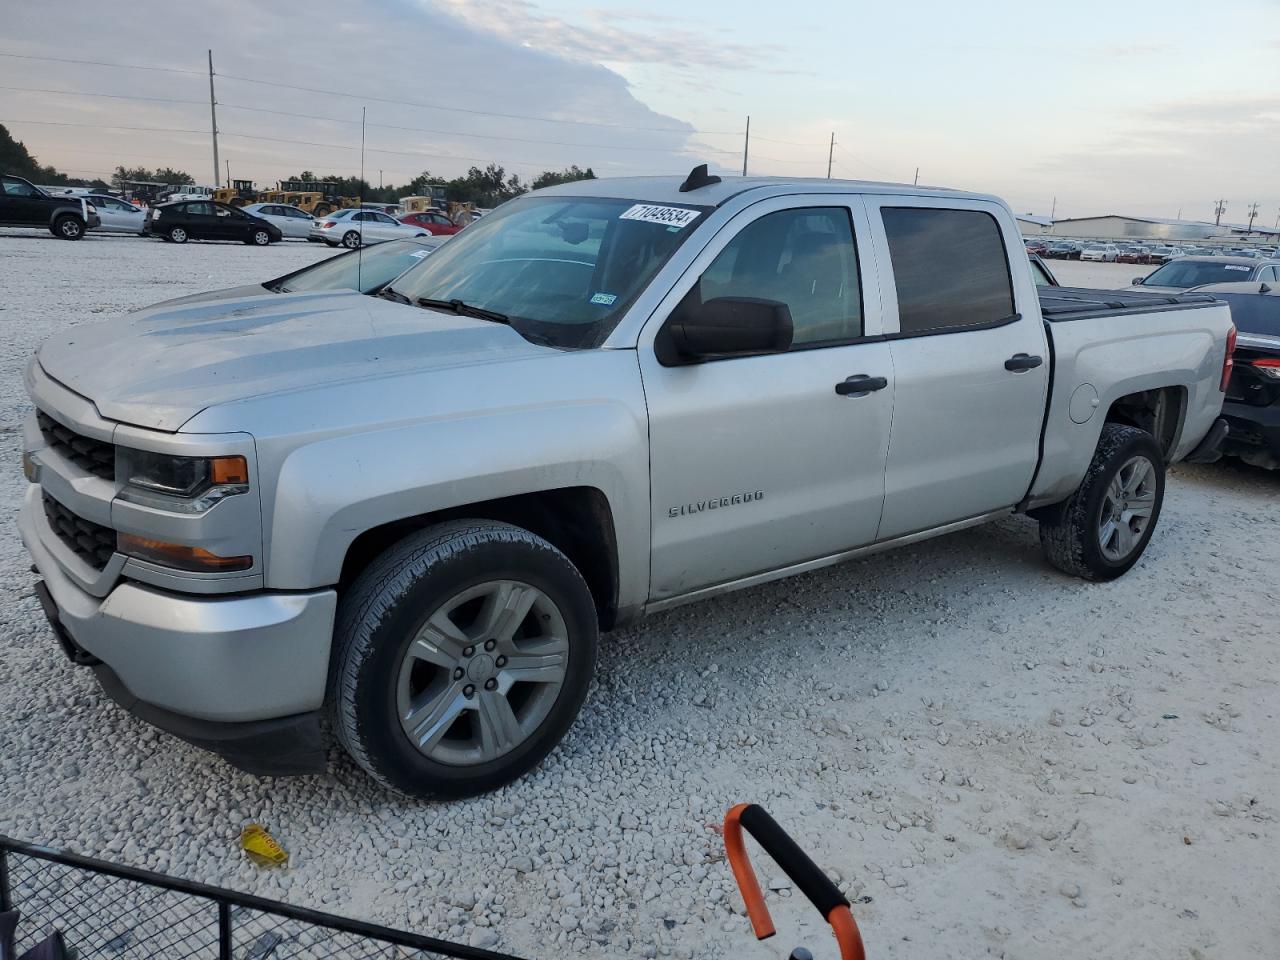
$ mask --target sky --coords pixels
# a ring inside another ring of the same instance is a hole
[[[99,0],[6,4],[0,40],[0,120],[42,161],[79,176],[108,174],[117,164],[184,167],[203,183],[213,183],[206,48],[213,50],[223,172],[264,185],[298,172],[359,174],[361,108],[367,112],[364,172],[369,182],[403,182],[426,170],[447,177],[495,161],[525,179],[544,169],[591,165],[599,176],[686,172],[699,161],[722,173],[741,173],[746,119],[750,117],[749,173],[817,177],[835,177],[912,182],[979,190],[1004,196],[1018,212],[1067,217],[1108,213],[1212,220],[1215,199],[1227,200],[1225,221],[1242,222],[1256,201],[1261,225],[1280,219],[1280,0],[1166,0],[1156,5],[1076,0],[1062,3],[800,0],[784,5],[726,0],[290,0],[196,0],[182,4],[137,0],[108,11]],[[147,66],[143,70],[65,62],[72,60]]]

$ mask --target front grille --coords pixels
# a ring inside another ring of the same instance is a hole
[[[113,530],[80,517],[48,494],[43,493],[43,507],[50,526],[62,541],[78,556],[98,570],[102,570],[110,559],[116,548],[116,536]]]
[[[113,444],[81,435],[41,411],[37,410],[37,420],[39,428],[46,442],[66,459],[87,472],[103,479],[113,481],[115,477],[115,448]]]

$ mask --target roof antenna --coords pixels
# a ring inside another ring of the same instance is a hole
[[[686,179],[679,188],[679,192],[689,192],[707,186],[713,185],[721,182],[721,177],[708,174],[708,164],[703,163],[694,167]]]
[[[358,210],[363,211],[364,206],[363,193],[365,182],[365,134],[367,106],[362,106],[361,139],[360,178],[358,188]],[[362,281],[362,254],[364,246],[363,239],[363,221],[361,221],[359,236],[359,245],[357,249],[357,292],[363,292]]]

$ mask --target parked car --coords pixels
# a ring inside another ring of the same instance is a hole
[[[1036,286],[1009,205],[989,196],[900,185],[710,177],[703,165],[688,176],[583,181],[532,192],[500,206],[371,298],[352,292],[297,294],[149,309],[48,340],[25,374],[34,407],[23,432],[28,489],[18,525],[41,578],[35,590],[63,647],[134,714],[261,774],[324,771],[323,715],[354,760],[380,782],[407,794],[461,796],[495,788],[532,769],[566,733],[588,692],[600,632],[659,610],[1022,512],[1037,520],[1047,562],[1075,576],[1108,581],[1141,558],[1161,515],[1167,465],[1216,453],[1228,359],[1229,308],[1212,298]]]
[[[367,294],[375,294],[391,281],[420,262],[450,238],[415,237],[391,241],[375,245],[366,250],[346,251],[271,280],[189,295],[164,301],[148,309],[175,307],[190,304],[260,296],[264,293],[307,293],[348,289]]]
[[[1032,269],[1033,278],[1037,286],[1059,286],[1059,283],[1045,262],[1037,255],[1029,255],[1029,259]]]
[[[149,210],[146,219],[147,232],[166,240],[181,244],[191,239],[238,241],[253,245],[264,246],[283,239],[280,228],[239,208],[209,200],[197,200],[161,204]]]
[[[104,194],[88,194],[85,198],[96,207],[100,218],[100,224],[96,229],[102,232],[146,235],[145,222],[147,213],[142,208],[122,199]]]
[[[403,215],[399,219],[401,223],[422,228],[433,235],[444,236],[455,234],[463,229],[462,225],[457,224],[441,211],[428,210]]]
[[[1089,244],[1082,251],[1080,259],[1084,261],[1092,261],[1115,262],[1119,255],[1119,248],[1113,244]]]
[[[1148,253],[1148,263],[1163,264],[1174,258],[1176,255],[1172,248],[1165,246],[1154,246],[1149,248]]]
[[[428,231],[421,227],[401,223],[389,215],[378,211],[347,208],[328,214],[323,218],[316,220],[308,237],[311,241],[321,241],[333,246],[341,245],[351,249],[370,244],[407,237],[430,235]]]
[[[1263,282],[1280,281],[1280,261],[1260,261],[1252,258],[1220,256],[1208,257],[1180,257],[1169,261],[1145,277],[1134,277],[1129,290],[1175,293],[1209,284],[1258,281]]]
[[[65,195],[53,196],[21,177],[4,173],[0,178],[0,226],[46,227],[54,236],[69,240],[80,240],[87,229],[97,228],[101,222],[96,206],[85,198]]]
[[[1025,239],[1024,246],[1027,253],[1042,256],[1046,254],[1048,249],[1046,241],[1039,239]]]
[[[1222,446],[1222,453],[1268,469],[1280,469],[1280,282],[1213,283],[1197,290],[1228,302],[1238,332],[1233,357],[1233,370],[1227,387],[1223,414],[1231,430]]]
[[[1147,262],[1149,255],[1147,250],[1144,246],[1131,245],[1121,247],[1115,261],[1121,263],[1142,264]]]
[[[245,212],[263,219],[279,228],[284,238],[307,239],[314,225],[314,218],[309,214],[293,206],[285,204],[257,203],[240,208]]]
[[[1052,259],[1079,260],[1082,247],[1073,241],[1053,241],[1048,244],[1045,256]]]

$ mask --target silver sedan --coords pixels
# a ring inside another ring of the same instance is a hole
[[[316,220],[307,239],[322,241],[332,246],[341,245],[350,249],[393,239],[430,235],[426,229],[401,223],[385,213],[371,210],[345,209],[334,212]]]
[[[266,220],[279,227],[284,238],[308,239],[316,220],[311,215],[293,206],[285,204],[257,203],[243,207],[243,211]]]
[[[104,194],[90,194],[84,198],[97,207],[101,224],[93,230],[97,232],[123,233],[145,235],[146,231],[145,224],[146,214],[145,210],[119,198]]]

